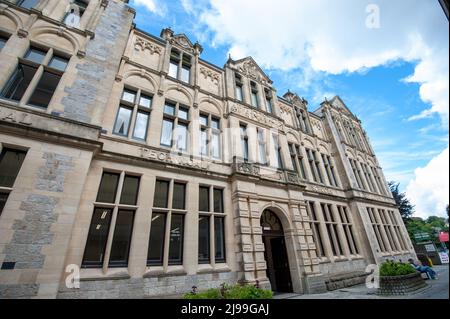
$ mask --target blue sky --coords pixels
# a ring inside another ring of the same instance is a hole
[[[172,1],[152,0],[131,0],[129,4],[137,10],[135,21],[138,28],[158,36],[162,28],[169,27],[176,33],[185,33],[193,42],[198,41],[204,48],[201,58],[222,67],[230,54],[234,60],[251,55],[271,78],[280,96],[289,89],[308,99],[311,112],[326,98],[330,98],[337,94],[361,120],[370,138],[387,179],[400,182],[400,186],[416,206],[417,216],[444,215],[444,209],[448,201],[448,72],[448,22],[437,0],[370,1],[358,0],[331,1],[257,0],[176,0]]]

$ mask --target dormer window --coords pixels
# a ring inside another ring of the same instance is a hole
[[[172,49],[170,58],[169,69],[169,76],[173,78],[178,79],[189,84],[190,80],[190,73],[192,65],[192,57],[189,55],[181,52],[175,49]]]
[[[271,90],[265,89],[265,96],[266,102],[267,112],[272,113],[273,113],[273,106],[272,99],[272,95],[270,91]]]
[[[252,106],[256,107],[257,108],[259,107],[258,98],[258,90],[257,86],[255,82],[251,82],[251,102]]]
[[[237,74],[235,74],[235,98],[240,101],[242,102],[243,100],[243,85],[241,76]]]

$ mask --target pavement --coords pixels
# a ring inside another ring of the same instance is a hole
[[[432,268],[436,271],[438,278],[435,280],[425,280],[427,286],[411,294],[398,296],[384,296],[376,295],[376,291],[373,289],[368,289],[364,284],[345,288],[318,294],[304,294],[306,295],[291,293],[278,294],[274,295],[274,299],[449,299],[449,265],[444,265],[440,266],[435,266]]]

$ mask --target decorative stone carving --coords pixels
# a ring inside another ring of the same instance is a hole
[[[213,83],[218,86],[220,81],[220,75],[217,73],[212,71],[212,70],[202,67],[200,67],[200,72],[205,78],[206,79],[210,78]]]
[[[295,105],[300,106],[306,107],[308,103],[303,97],[300,97],[295,93],[288,91],[287,93],[283,95],[283,98]]]
[[[209,169],[209,165],[207,162],[194,160],[187,158],[189,157],[180,156],[164,152],[158,151],[153,150],[145,148],[139,148],[139,153],[140,157],[165,163],[166,164],[171,164],[176,165],[193,168],[203,170]]]
[[[296,173],[286,172],[286,174],[287,182],[290,183],[299,184],[299,179],[297,174]]]
[[[283,104],[279,104],[279,107],[281,111],[281,114],[289,114],[293,111],[292,108]]]
[[[238,72],[251,79],[264,85],[268,85],[272,83],[263,73],[257,64],[251,58],[247,58],[242,62],[237,62],[235,66],[234,67]]]
[[[237,172],[247,174],[258,176],[260,175],[260,167],[256,165],[250,164],[252,163],[248,163],[242,162],[244,163],[236,163],[235,167]]]
[[[156,54],[160,55],[162,51],[161,47],[157,46],[146,40],[142,38],[138,37],[137,36],[135,42],[134,46],[137,51],[143,51],[148,50],[150,53],[152,55],[156,53]]]
[[[245,117],[251,120],[274,127],[275,127],[279,129],[283,129],[283,124],[282,122],[264,114],[257,110],[253,110],[246,107],[240,106],[239,106],[235,104],[230,108],[230,113],[234,113]]]

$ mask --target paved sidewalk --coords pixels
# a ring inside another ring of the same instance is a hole
[[[444,266],[434,266],[433,268],[436,272],[438,276],[438,280],[426,280],[427,286],[424,288],[411,294],[398,296],[382,296],[376,295],[374,289],[368,289],[364,284],[319,294],[308,295],[292,294],[294,293],[275,295],[273,299],[449,299],[449,265]]]

